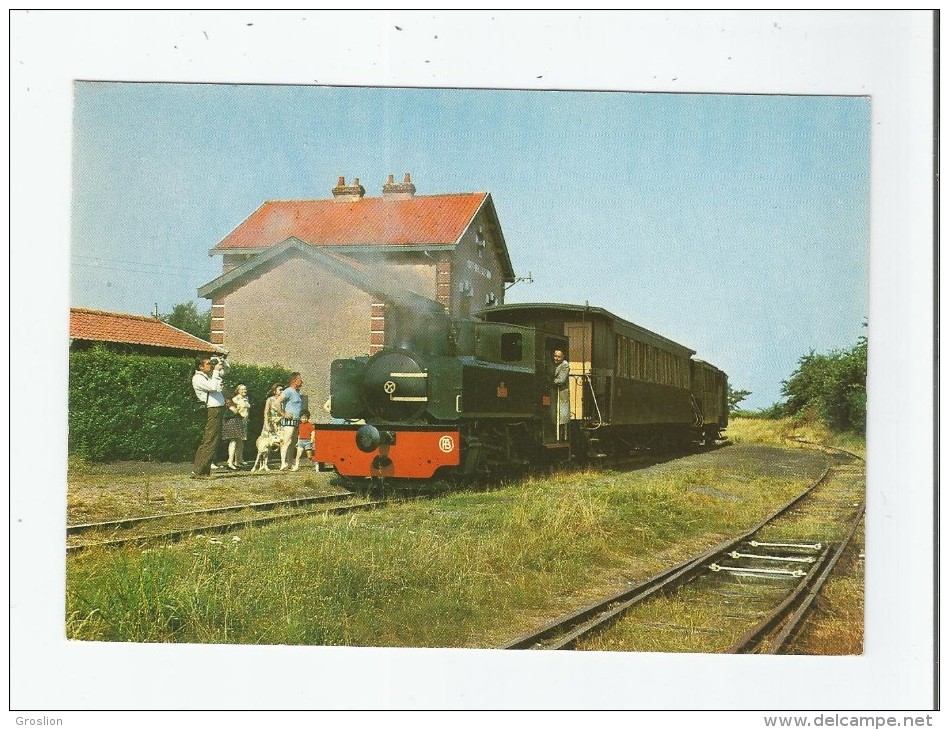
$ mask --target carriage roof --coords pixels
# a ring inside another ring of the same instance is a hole
[[[571,320],[587,317],[609,320],[616,332],[664,349],[670,350],[686,357],[694,355],[695,351],[599,307],[583,305],[552,303],[500,304],[484,311],[480,316],[489,321],[503,321],[512,322],[513,320],[505,316],[510,313],[515,315],[515,319],[522,323],[529,318],[535,321],[543,318],[560,317]]]

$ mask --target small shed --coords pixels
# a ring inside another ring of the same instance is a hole
[[[152,355],[198,357],[205,355],[223,354],[224,350],[220,347],[163,322],[155,317],[144,316],[82,308],[70,308],[70,351],[82,350],[97,344],[104,345],[118,352]]]

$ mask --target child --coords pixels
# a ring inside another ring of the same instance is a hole
[[[312,460],[314,456],[313,436],[314,426],[310,421],[310,412],[307,410],[302,410],[300,414],[300,420],[298,432],[298,438],[295,463],[291,470],[295,471],[299,469],[300,459],[304,452]],[[314,469],[318,469],[318,465],[314,460]]]
[[[228,450],[228,461],[227,466],[232,470],[236,470],[244,464],[243,459],[244,442],[247,440],[248,422],[250,403],[247,397],[247,386],[240,383],[236,388],[234,398],[225,402],[232,415],[228,416],[224,422],[222,438],[229,441]]]

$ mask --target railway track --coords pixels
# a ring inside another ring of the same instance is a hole
[[[692,651],[734,653],[779,653],[794,638],[824,584],[861,523],[864,514],[862,469],[856,464],[860,457],[833,449],[832,461],[822,475],[804,492],[749,529],[710,550],[650,578],[527,633],[499,647],[506,649],[601,649],[655,651]]]
[[[440,493],[439,488],[432,488],[432,481],[426,481],[422,490],[418,484],[400,487],[397,491],[380,483],[364,485],[365,489],[334,494],[284,500],[244,504],[91,523],[67,525],[67,554],[74,554],[92,547],[118,547],[162,541],[174,542],[198,534],[219,534],[315,514],[343,514],[353,511],[378,508],[406,498],[431,497]],[[662,460],[636,455],[598,462],[598,467],[619,468],[655,463]],[[220,522],[210,521],[217,515],[235,514],[236,519]],[[312,506],[337,502],[348,502],[329,509],[311,509]],[[248,513],[271,512],[266,517],[249,517]],[[712,450],[730,444],[726,441],[701,450]],[[360,501],[359,490],[364,498]]]
[[[67,525],[67,536],[93,532],[121,531],[142,525],[177,518],[189,518],[207,515],[212,515],[249,510],[263,511],[279,509],[285,507],[293,507],[338,501],[351,498],[353,493],[347,492],[328,495],[264,502],[171,513],[143,516],[118,520],[71,525]]]
[[[347,492],[338,494],[261,503],[257,503],[133,518],[122,520],[67,526],[67,548],[67,554],[74,554],[93,547],[111,548],[164,541],[174,542],[200,534],[219,534],[317,514],[345,514],[350,512],[375,509],[386,506],[393,500],[361,500],[354,494]],[[239,519],[217,522],[207,520],[223,514],[237,515]],[[249,516],[258,512],[272,513],[262,517]],[[336,506],[312,508],[316,505],[325,505],[342,502]],[[119,537],[115,535],[134,531],[136,534]]]

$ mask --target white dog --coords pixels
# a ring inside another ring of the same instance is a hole
[[[257,456],[251,471],[269,471],[268,459],[270,450],[280,447],[281,439],[279,435],[263,431],[256,441]]]

